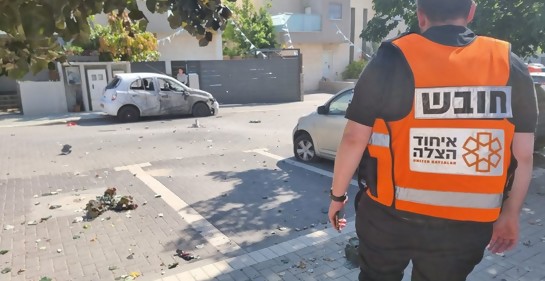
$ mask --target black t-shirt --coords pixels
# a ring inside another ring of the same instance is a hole
[[[380,47],[376,55],[365,68],[355,87],[353,99],[347,110],[346,118],[361,124],[372,127],[376,119],[380,118],[386,121],[395,121],[403,118],[411,112],[414,96],[414,78],[410,67],[400,49],[389,41],[385,41]],[[535,132],[538,113],[534,85],[526,66],[519,57],[511,52],[509,84],[512,88],[512,102],[513,118],[509,119],[515,126],[515,132]],[[477,37],[472,31],[462,26],[445,25],[430,28],[421,35],[437,43],[450,46],[464,46],[469,44]]]

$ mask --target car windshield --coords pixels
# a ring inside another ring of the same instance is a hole
[[[336,115],[344,115],[352,99],[353,95],[353,90],[347,90],[340,95],[333,101],[331,103],[329,107],[329,114]]]

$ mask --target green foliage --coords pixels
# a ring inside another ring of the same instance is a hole
[[[64,60],[65,51],[57,42],[57,37],[62,37],[66,43],[72,41],[74,45],[83,46],[89,43],[91,30],[88,20],[89,16],[101,13],[107,13],[127,10],[129,18],[145,29],[147,21],[138,4],[144,4],[144,0],[8,0],[0,1],[0,28],[5,34],[0,33],[0,75],[8,75],[13,78],[20,78],[30,71],[35,72],[46,69],[49,62],[57,60]],[[153,13],[166,13],[170,10],[168,20],[172,29],[176,29],[182,27],[199,41],[199,46],[206,46],[213,38],[214,33],[225,28],[226,24],[232,13],[220,0],[145,0],[145,5],[141,5]],[[229,2],[236,2],[236,0],[222,0]]]
[[[157,40],[153,34],[149,32],[145,32],[144,28],[140,25],[132,22],[126,13],[119,15],[112,12],[109,16],[109,23],[107,26],[95,25],[91,33],[91,40],[98,43],[98,49],[100,53],[106,54],[106,60],[139,62],[146,61],[157,61],[160,55],[157,49]]]
[[[359,61],[354,61],[348,65],[342,73],[342,78],[345,79],[358,79],[363,70],[367,63],[367,61],[365,60],[357,60]]]
[[[249,53],[252,42],[257,49],[275,48],[278,45],[272,20],[270,13],[262,6],[258,11],[250,0],[242,0],[240,7],[233,4],[228,4],[228,6],[233,12],[233,18],[236,24],[229,24],[226,28],[223,34],[224,48],[224,55],[231,56],[237,56]],[[248,39],[248,40],[237,30],[237,26]]]
[[[539,48],[545,49],[545,2],[541,0],[477,0],[477,10],[474,21],[470,24],[470,28],[478,34],[490,36],[509,41],[512,45],[512,51],[524,58],[538,53]],[[401,19],[409,26],[408,30],[418,31],[418,25],[415,11],[416,7],[415,0],[404,1],[392,0],[373,0],[373,7],[376,13],[374,18],[370,21],[366,29],[362,31],[361,37],[367,40],[377,42],[382,40],[393,30],[397,27]]]

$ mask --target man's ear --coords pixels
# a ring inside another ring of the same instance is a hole
[[[420,30],[422,31],[420,32],[424,32],[428,25],[428,20],[426,16],[422,10],[421,9],[417,9],[417,16]]]
[[[475,2],[473,0],[472,3],[468,16],[467,21],[469,23],[473,21],[475,14],[477,6]]]

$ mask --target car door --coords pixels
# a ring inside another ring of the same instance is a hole
[[[141,116],[151,116],[160,114],[160,105],[159,96],[156,90],[155,84],[155,80],[151,77],[145,77],[137,79],[130,84],[129,92],[130,100],[129,102],[123,102],[126,104],[128,103],[136,105],[140,110]]]
[[[331,157],[335,156],[338,147],[342,138],[343,132],[347,122],[345,116],[347,108],[351,101],[353,96],[353,88],[342,93],[337,96],[327,105],[328,109],[326,114],[322,115],[320,121],[317,125],[319,128],[320,134],[318,142],[319,142],[323,154],[327,154]]]
[[[157,78],[160,89],[161,103],[162,109],[168,114],[185,114],[189,113],[188,107],[187,94],[184,87],[177,81],[173,79],[163,78]]]

